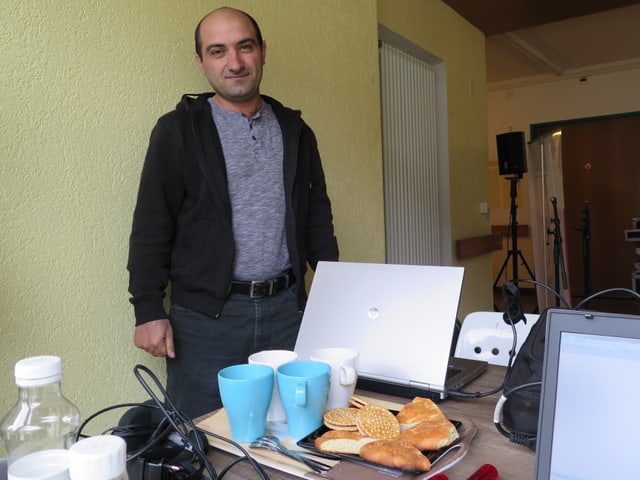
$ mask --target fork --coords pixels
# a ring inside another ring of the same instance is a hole
[[[319,473],[330,470],[332,466],[305,457],[300,454],[289,449],[283,445],[277,437],[270,435],[267,435],[260,437],[250,443],[250,447],[265,448],[273,452],[282,454],[304,464],[315,472]]]

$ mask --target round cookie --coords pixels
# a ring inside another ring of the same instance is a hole
[[[349,407],[343,408],[336,408],[326,411],[323,417],[324,424],[329,428],[334,430],[357,431],[356,417],[357,415],[358,409]]]
[[[399,422],[393,414],[388,410],[379,406],[373,405],[366,405],[358,410],[356,421],[357,426],[360,433],[366,436],[381,439],[393,439],[399,436],[401,430]]]
[[[349,400],[349,404],[356,408],[361,408],[364,406],[368,405],[367,401],[357,396],[353,395],[354,396],[351,396]]]

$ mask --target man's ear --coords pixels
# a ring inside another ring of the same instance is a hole
[[[198,52],[194,51],[194,59],[196,63],[196,64],[202,73],[204,74],[204,68],[202,60],[199,55]]]
[[[266,41],[263,40],[261,52],[262,52],[262,64],[263,66],[266,62],[266,54],[267,46]]]

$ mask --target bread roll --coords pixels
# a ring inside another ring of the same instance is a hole
[[[340,430],[329,430],[314,440],[314,445],[317,450],[328,453],[335,453],[359,455],[361,448],[368,443],[377,440],[373,438],[363,436],[357,432]]]
[[[403,431],[399,439],[407,441],[420,450],[437,450],[453,443],[459,436],[455,427],[447,418],[437,405],[430,399],[419,397],[415,397],[411,402],[405,405],[397,414],[397,418],[401,425]]]
[[[409,443],[398,440],[378,440],[366,444],[361,448],[360,453],[361,458],[379,464],[407,471],[429,471],[431,466],[429,459]]]
[[[453,424],[447,419],[443,418],[435,418],[421,422],[414,426],[402,432],[398,438],[409,443],[420,450],[438,450],[451,444],[459,437],[457,430]]]
[[[404,429],[406,429],[416,425],[421,422],[439,418],[446,419],[446,417],[435,403],[429,399],[420,397],[416,397],[409,403],[405,404],[397,414],[397,419]]]

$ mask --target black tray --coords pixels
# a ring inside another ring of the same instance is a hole
[[[314,447],[314,440],[329,430],[325,425],[324,425],[297,442],[298,446],[316,453],[320,456],[324,456],[337,459],[350,461],[369,466],[376,469],[390,470],[399,472],[400,471],[389,467],[384,467],[378,464],[362,459],[359,455],[349,454],[333,453],[325,454],[325,452],[321,452]],[[435,451],[429,450],[421,451],[425,455],[433,465],[444,457],[449,452],[458,448],[463,436],[461,430],[462,422],[455,419],[449,419],[459,432],[460,438],[448,446]],[[396,410],[391,413],[397,414]]]

